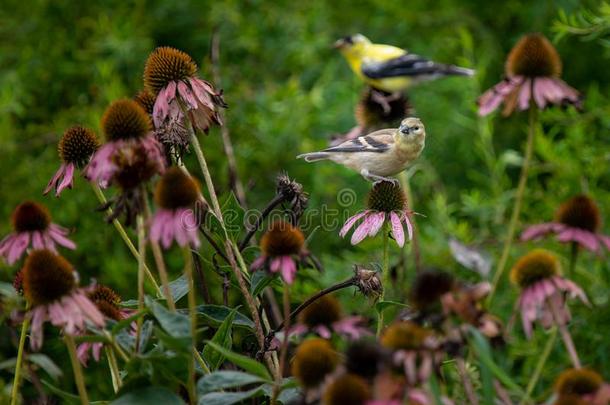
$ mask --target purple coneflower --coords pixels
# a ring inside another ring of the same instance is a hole
[[[121,300],[120,296],[110,288],[99,284],[94,286],[91,290],[87,292],[87,297],[94,303],[97,308],[106,318],[111,319],[117,322],[130,316],[132,312],[120,307]],[[104,345],[102,342],[83,342],[77,346],[77,355],[79,360],[83,366],[87,366],[91,353],[96,362],[100,360],[101,351]]]
[[[91,157],[99,147],[99,140],[93,131],[87,128],[80,126],[73,126],[64,133],[58,145],[58,150],[62,163],[59,169],[47,185],[44,191],[44,195],[48,194],[54,187],[57,198],[65,188],[72,188],[75,169],[84,167],[89,161]]]
[[[526,110],[530,108],[533,100],[539,109],[543,109],[548,105],[561,105],[570,104],[580,106],[580,96],[578,92],[560,79],[562,68],[561,60],[556,50],[547,38],[540,34],[533,33],[522,37],[510,52],[506,62],[506,76],[504,80],[483,94],[478,100],[480,116],[487,115],[496,109],[500,104],[504,103],[503,115],[510,115],[515,109]]]
[[[289,332],[290,335],[303,335],[307,333],[315,333],[325,339],[330,339],[333,332],[347,337],[354,340],[371,333],[364,325],[364,318],[360,316],[343,316],[340,302],[334,297],[330,295],[324,295],[304,309],[298,316],[298,322]]]
[[[333,379],[325,388],[322,403],[326,405],[342,405],[346,404],[357,405],[365,405],[372,397],[372,393],[368,383],[361,377],[357,375],[349,373],[345,373]]]
[[[512,269],[510,274],[512,282],[522,289],[519,301],[524,331],[527,337],[531,337],[533,322],[539,319],[544,328],[548,328],[553,325],[564,326],[570,319],[570,313],[565,300],[564,293],[568,293],[571,298],[577,297],[587,305],[588,301],[582,289],[573,282],[562,277],[560,273],[560,264],[556,256],[544,249],[536,249],[519,259]]]
[[[576,368],[574,369],[567,369],[560,374],[555,383],[555,391],[558,397],[557,404],[586,405],[584,404],[601,405],[607,405],[610,401],[610,385],[604,382],[602,376],[592,369],[586,368]]]
[[[442,357],[442,353],[439,349],[439,342],[432,330],[422,327],[411,321],[399,321],[390,325],[384,332],[381,338],[381,345],[393,351],[393,358],[394,362],[402,366],[404,370],[407,384],[412,387],[417,386],[426,382],[435,368],[439,365]]]
[[[340,357],[329,341],[318,338],[314,338],[303,341],[297,348],[291,365],[291,373],[305,390],[315,389],[323,383],[327,375],[333,372],[340,362]]]
[[[158,183],[155,190],[155,201],[159,208],[153,217],[150,227],[150,239],[161,243],[165,249],[169,248],[174,240],[181,246],[191,245],[195,248],[199,246],[198,229],[194,213],[195,205],[199,199],[199,188],[196,180],[175,166],[166,171]]]
[[[597,205],[594,200],[584,195],[577,195],[563,203],[556,212],[554,222],[544,223],[533,225],[529,227],[522,233],[521,238],[524,241],[539,239],[549,234],[556,234],[557,240],[563,243],[574,243],[584,248],[597,253],[602,245],[610,250],[610,237],[602,234],[599,232],[601,225],[601,216]]]
[[[280,273],[283,280],[288,284],[292,284],[296,275],[298,264],[312,258],[305,247],[305,239],[301,230],[287,222],[282,220],[279,220],[272,223],[268,230],[261,238],[260,245],[262,255],[255,260],[251,266],[251,270],[254,271],[265,268],[272,273]]]
[[[391,182],[382,181],[374,184],[367,201],[368,209],[365,210],[351,217],[346,221],[339,234],[343,238],[353,228],[358,220],[363,219],[362,223],[357,226],[351,238],[351,244],[355,245],[361,242],[365,237],[376,235],[382,228],[387,220],[391,225],[391,232],[398,245],[401,247],[405,244],[405,235],[403,225],[403,221],[407,228],[407,234],[409,241],[412,237],[413,231],[409,216],[411,214],[408,210],[406,196],[403,190],[397,185]]]
[[[35,250],[26,259],[23,269],[23,288],[25,297],[31,308],[27,316],[31,316],[31,346],[34,351],[41,348],[43,341],[43,323],[48,321],[55,326],[61,328],[64,334],[75,335],[83,333],[88,322],[97,327],[104,327],[104,317],[87,296],[87,289],[78,287],[78,276],[69,262],[64,258],[49,250]]]
[[[57,244],[70,249],[76,249],[75,243],[66,237],[68,230],[58,225],[51,222],[51,218],[49,212],[43,205],[30,201],[26,201],[17,206],[12,215],[12,223],[14,232],[6,236],[0,243],[0,256],[4,257],[8,264],[13,264],[23,255],[26,250],[30,246],[35,249],[47,249],[56,252]]]
[[[159,128],[171,121],[181,121],[185,112],[194,128],[207,133],[209,128],[213,124],[221,124],[217,108],[226,107],[221,92],[217,92],[210,83],[197,77],[197,65],[188,54],[170,47],[159,47],[151,53],[146,63],[144,74],[144,84],[146,89],[156,97],[152,114],[155,127]]]

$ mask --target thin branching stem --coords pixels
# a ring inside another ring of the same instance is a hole
[[[24,351],[27,332],[30,322],[30,317],[26,315],[22,323],[19,342],[18,347],[18,351],[15,372],[11,394],[11,405],[16,405],[19,394],[19,388],[21,380],[21,373],[23,366]],[[26,312],[28,309],[29,305],[26,303]]]
[[[70,357],[71,362],[76,385],[79,394],[81,405],[88,405],[89,401],[86,389],[84,378],[79,360],[77,355],[76,348],[74,340],[72,336],[67,333],[64,338]]]

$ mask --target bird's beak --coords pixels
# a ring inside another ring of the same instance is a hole
[[[407,135],[410,133],[410,127],[406,125],[402,125],[399,127],[399,131],[404,134]]]
[[[341,48],[345,45],[345,41],[342,39],[338,39],[340,40],[335,41],[333,45],[334,50],[335,49],[339,49]]]

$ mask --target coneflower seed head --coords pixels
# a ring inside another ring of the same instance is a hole
[[[584,368],[579,369],[568,369],[561,373],[557,379],[555,386],[555,390],[560,396],[565,395],[582,395],[593,394],[600,388],[603,383],[602,377],[596,372],[590,369]]]
[[[559,55],[554,47],[547,38],[542,35],[537,33],[532,33],[521,38],[509,53],[506,64],[506,72],[508,76],[545,77],[558,77],[561,75],[562,65]]]
[[[60,158],[67,163],[73,163],[78,167],[82,167],[88,162],[90,158],[100,145],[98,138],[92,130],[81,126],[74,126],[65,131],[58,145],[58,150]]]
[[[88,298],[92,301],[105,316],[118,321],[122,318],[119,305],[121,301],[121,297],[109,287],[102,285],[96,285],[94,289],[87,294]]]
[[[388,102],[389,107],[389,111],[385,111],[382,105],[373,99],[372,92],[375,91],[379,92],[379,90],[374,90],[370,88],[366,88],[363,92],[359,101],[355,109],[355,115],[356,121],[361,128],[374,129],[398,126],[403,118],[414,115],[414,110],[406,95],[401,93],[399,97],[393,98]]]
[[[571,227],[583,229],[594,233],[598,231],[601,226],[601,217],[599,209],[594,200],[584,195],[578,195],[571,198],[562,204],[556,212],[556,221]]]
[[[260,245],[261,249],[265,255],[273,257],[277,256],[297,254],[301,253],[304,245],[305,239],[303,234],[300,230],[284,220],[279,220],[272,223],[268,230],[261,239]]]
[[[291,368],[292,373],[303,387],[308,388],[314,388],[324,381],[325,376],[334,370],[339,362],[339,357],[337,353],[328,341],[318,338],[306,340],[297,347]]]
[[[393,350],[415,350],[420,349],[424,346],[427,339],[432,336],[432,332],[429,330],[420,326],[413,322],[409,321],[398,321],[389,326],[385,331],[381,339],[381,345]]]
[[[155,102],[156,98],[152,93],[146,90],[142,90],[136,94],[132,99],[141,106],[148,115],[152,115]]]
[[[400,186],[388,181],[382,181],[373,185],[373,187],[368,196],[367,205],[369,209],[386,213],[404,211],[407,207],[407,199],[406,195]]]
[[[334,297],[330,295],[324,295],[308,306],[299,314],[299,322],[306,325],[311,328],[321,325],[329,326],[333,323],[341,319],[341,306],[338,300]]]
[[[112,141],[139,138],[146,136],[151,130],[151,123],[150,118],[146,112],[136,101],[128,99],[122,99],[113,102],[106,110],[102,118],[101,125],[107,140]]]
[[[147,89],[156,96],[170,81],[176,81],[185,80],[196,75],[197,71],[197,65],[190,56],[186,53],[171,47],[159,47],[154,50],[147,59],[144,72],[144,84]]]
[[[362,377],[352,374],[343,374],[327,386],[323,396],[323,403],[326,405],[342,405],[346,404],[355,405],[364,405],[371,397],[371,391],[367,383]]]
[[[548,251],[543,249],[536,249],[521,257],[516,263],[511,270],[510,277],[513,283],[523,288],[528,287],[539,281],[556,276],[560,274],[560,265],[559,261],[555,255]]]
[[[34,250],[26,259],[23,269],[23,286],[24,294],[28,302],[33,306],[48,304],[66,295],[76,287],[77,283],[73,267],[65,258],[48,250]]]
[[[366,378],[372,378],[376,376],[378,372],[379,366],[383,358],[382,350],[375,341],[363,340],[352,343],[347,349],[345,355],[346,355],[345,366],[349,372]]]
[[[155,201],[159,207],[166,209],[172,209],[192,207],[199,198],[199,187],[197,181],[192,177],[186,174],[180,169],[176,167],[170,167],[164,174],[159,181],[156,186],[154,195]]]
[[[454,285],[454,279],[452,275],[446,272],[429,270],[418,273],[411,288],[409,298],[414,307],[420,310],[425,309],[440,302],[440,298],[446,293],[450,292]]]
[[[149,158],[142,144],[138,142],[131,142],[119,150],[112,156],[112,161],[118,168],[114,178],[118,185],[124,190],[134,189],[141,184],[149,180],[159,172],[159,163]]]
[[[47,229],[51,222],[51,218],[47,208],[40,204],[32,201],[25,201],[17,206],[12,215],[12,221],[13,227],[16,232],[43,231]]]

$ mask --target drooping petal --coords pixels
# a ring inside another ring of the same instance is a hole
[[[66,167],[65,163],[62,163],[59,168],[54,175],[49,181],[43,192],[43,195],[47,195],[50,191],[51,189],[55,187],[57,191],[57,185],[62,177],[64,173]]]
[[[522,241],[537,240],[550,233],[557,233],[566,228],[565,224],[558,223],[542,223],[530,226],[522,233],[520,238]]]
[[[262,255],[253,261],[250,267],[250,271],[254,271],[258,270],[263,267],[267,258],[266,256]]]
[[[399,247],[403,247],[405,242],[403,226],[399,216],[394,212],[390,212],[390,220],[392,228],[392,234],[397,243]]]
[[[55,224],[51,224],[46,234],[55,242],[60,245],[64,247],[72,250],[76,249],[76,244],[71,240],[64,236],[69,232],[65,228],[59,227],[61,226]]]
[[[56,197],[60,197],[59,196],[64,189],[69,188],[71,189],[73,185],[73,177],[75,169],[75,165],[72,163],[70,163],[66,165],[65,171],[63,179],[60,184],[56,187],[56,194],[55,192]]]
[[[366,215],[366,214],[370,211],[366,210],[356,214],[348,219],[345,223],[341,229],[339,233],[340,237],[345,237],[347,233],[359,219]]]
[[[293,284],[297,270],[295,261],[290,255],[280,256],[281,262],[282,260],[281,267],[281,272],[283,280],[288,284]]]
[[[369,237],[372,237],[376,235],[382,227],[385,221],[386,215],[384,212],[378,212],[376,213],[372,213],[369,217],[369,221],[371,222],[368,234]]]
[[[371,216],[371,214],[365,216],[363,221],[355,230],[352,236],[350,241],[353,246],[359,243],[369,234],[371,226],[374,220]]]

